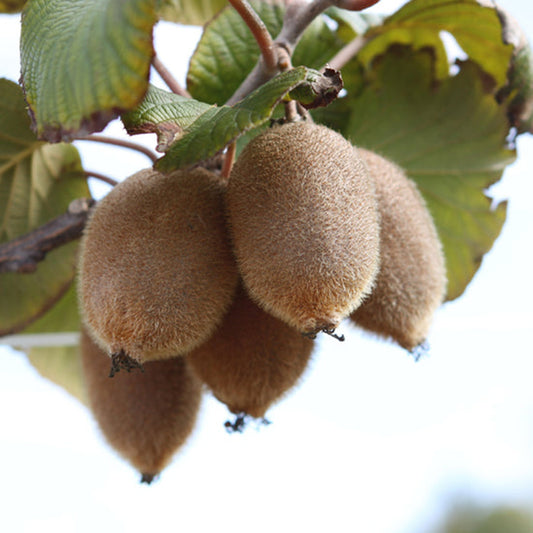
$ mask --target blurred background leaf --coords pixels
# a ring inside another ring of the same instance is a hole
[[[87,399],[80,356],[79,348],[77,344],[70,346],[52,346],[24,348],[23,350],[26,354],[30,363],[36,368],[41,375],[64,389],[83,403],[87,405]],[[73,282],[66,293],[54,307],[53,309],[22,332],[24,334],[70,332],[80,332],[80,323],[75,285]]]
[[[37,140],[31,131],[22,93],[17,84],[7,80],[0,80],[0,212],[2,216],[0,223],[0,242],[9,241],[34,229],[65,212],[73,199],[90,196],[84,171],[76,148],[66,144],[48,145]],[[22,330],[53,306],[68,288],[75,274],[77,243],[71,243],[50,252],[44,261],[40,262],[36,272],[30,274],[10,273],[0,273],[0,336]]]
[[[473,504],[460,504],[451,507],[444,519],[442,524],[435,529],[430,533],[529,533],[533,532],[533,516],[531,512],[523,508],[516,507],[500,506],[489,508],[480,507]]]

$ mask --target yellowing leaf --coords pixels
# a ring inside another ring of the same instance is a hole
[[[435,85],[433,77],[433,56],[428,52],[415,53],[408,47],[393,48],[377,62],[372,74],[372,80],[360,94],[349,101],[350,117],[345,133],[354,144],[369,148],[389,158],[405,169],[410,177],[416,181],[434,218],[445,251],[448,274],[448,299],[457,298],[464,290],[479,267],[484,254],[488,251],[499,234],[505,220],[506,208],[505,203],[494,206],[485,191],[492,184],[499,180],[505,167],[515,159],[515,153],[506,145],[509,126],[505,107],[498,104],[492,94],[485,92],[482,71],[472,62],[464,63],[457,75]]]
[[[64,144],[48,145],[36,140],[30,129],[22,92],[16,84],[7,80],[0,80],[0,243],[9,241],[34,229],[66,211],[71,201],[77,197],[90,197],[86,179],[76,147]],[[0,273],[0,336],[19,331],[42,315],[56,303],[70,285],[75,273],[77,243],[71,243],[48,253],[44,261],[40,262],[36,272],[30,274]]]
[[[22,81],[37,137],[55,142],[101,130],[122,111],[132,109],[142,100],[147,89],[150,66],[153,54],[152,41],[152,29],[157,19],[153,0],[130,0],[126,2],[111,0],[31,0],[23,11],[21,41],[21,61]]]

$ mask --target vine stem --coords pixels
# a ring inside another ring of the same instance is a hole
[[[66,212],[45,224],[26,234],[0,245],[0,273],[7,272],[29,273],[36,271],[38,262],[44,259],[48,252],[80,237],[95,201],[89,198],[80,198],[71,202]]]
[[[152,62],[153,67],[166,84],[171,91],[176,94],[187,98],[191,98],[190,93],[184,88],[183,88],[161,61],[157,55],[154,55]]]
[[[154,152],[140,144],[130,141],[107,136],[103,135],[94,134],[86,137],[77,137],[73,140],[78,141],[89,141],[96,142],[118,146],[128,148],[139,152],[145,155],[154,163],[157,161],[158,157]]]
[[[336,55],[328,62],[327,67],[331,68],[335,70],[339,70],[345,66],[367,43],[370,40],[363,36],[359,35],[338,51]]]
[[[225,104],[233,105],[265,83],[280,71],[280,58],[291,57],[294,50],[306,28],[323,12],[330,7],[335,6],[356,11],[361,10],[375,4],[380,0],[313,0],[309,3],[302,0],[293,0],[287,3],[287,8],[281,30],[273,43],[274,53],[277,59],[277,68],[273,70],[265,69],[265,60],[259,60],[253,69],[237,90]],[[245,2],[243,0],[229,0],[232,4]]]
[[[229,0],[229,2],[239,14],[251,31],[261,51],[264,67],[268,73],[276,73],[278,69],[278,59],[272,38],[269,32],[261,18],[257,14],[250,5],[247,0]]]
[[[85,171],[86,178],[87,177],[91,177],[95,178],[112,186],[116,186],[119,182],[112,178],[100,173],[93,171]]]
[[[337,7],[348,10],[355,11],[360,11],[367,8],[372,6],[379,2],[379,0],[338,0],[336,3]]]
[[[223,166],[221,172],[221,176],[226,180],[228,180],[235,159],[236,149],[236,143],[232,142],[228,147],[225,156]]]

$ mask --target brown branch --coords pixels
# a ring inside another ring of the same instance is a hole
[[[314,19],[331,6],[335,6],[355,11],[360,11],[375,4],[380,0],[313,0],[309,3],[302,0],[291,0],[287,5],[282,28],[273,44],[278,63],[276,70],[266,70],[264,60],[259,60],[242,84],[226,103],[228,105],[233,105],[276,75],[279,70],[284,70],[282,61],[286,62],[287,53],[290,58],[301,36]],[[236,1],[230,0],[232,4]]]
[[[221,172],[221,176],[226,180],[228,179],[235,159],[236,147],[236,142],[232,142],[228,147],[225,156],[223,166]]]
[[[336,5],[340,8],[353,11],[360,11],[372,6],[379,2],[379,0],[337,0]]]
[[[154,164],[157,160],[158,156],[148,148],[140,144],[130,141],[107,136],[105,135],[92,134],[92,135],[85,137],[77,137],[73,140],[78,141],[90,141],[113,145],[128,148],[139,152],[147,156]]]
[[[263,60],[259,60],[238,89],[226,103],[228,105],[233,105],[275,76],[281,70],[288,68],[293,51],[302,35],[309,25],[324,11],[331,6],[350,3],[354,10],[356,3],[361,10],[368,4],[375,3],[379,0],[324,0],[314,0],[309,3],[302,0],[294,0],[288,3],[284,18],[282,29],[276,38],[273,44],[278,63],[275,71],[266,70]]]
[[[276,42],[283,45],[292,52],[296,46],[301,36],[307,28],[313,21],[317,17],[324,11],[337,3],[335,0],[314,0],[309,3],[298,1],[289,4],[286,11],[282,28],[280,32],[276,38]]]
[[[257,14],[250,5],[247,0],[229,0],[230,3],[242,18],[252,33],[259,47],[261,52],[265,70],[269,73],[276,74],[278,60],[276,51],[273,44],[273,40],[263,21]]]
[[[191,96],[185,88],[183,88],[161,61],[156,54],[152,60],[152,66],[163,80],[171,91],[176,94],[187,98],[191,98]]]
[[[80,237],[85,226],[92,207],[95,203],[93,199],[82,198],[72,201],[68,208],[67,212],[57,217],[40,227],[28,233],[13,240],[0,245],[0,273],[7,272],[30,273],[36,271],[38,262],[44,259],[48,252]]]
[[[330,68],[335,70],[339,70],[345,66],[370,40],[362,35],[358,35],[351,41],[338,51],[336,55],[331,59],[323,70],[326,68]]]
[[[85,171],[86,178],[87,177],[92,177],[108,184],[112,186],[116,186],[119,182],[108,176],[94,171],[88,170],[90,171]]]

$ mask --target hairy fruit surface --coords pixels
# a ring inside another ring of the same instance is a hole
[[[251,297],[269,312],[303,333],[314,334],[320,331],[330,332],[357,307],[364,296],[370,291],[379,266],[379,219],[373,187],[366,168],[351,144],[339,134],[323,126],[307,122],[296,122],[274,127],[256,137],[245,148],[230,173],[227,196],[228,215],[235,253],[242,278]]]
[[[210,339],[187,355],[191,367],[198,376],[211,390],[216,398],[226,404],[231,413],[251,415],[256,418],[262,418],[270,406],[296,384],[307,367],[314,345],[313,341],[301,335],[298,331],[264,311],[249,298],[244,289],[241,289],[222,323]]]
[[[112,379],[108,378],[109,358],[90,337],[86,331],[82,330],[80,345],[84,375],[91,409],[103,434],[111,446],[132,464],[142,475],[142,481],[149,482],[168,464],[174,454],[184,443],[193,430],[201,400],[202,384],[191,371],[185,358],[181,357],[167,360],[150,362],[144,365],[144,371],[130,374],[120,373]]]
[[[225,228],[223,197],[224,189],[215,176],[203,168],[164,175],[152,170],[143,170],[120,183],[98,203],[89,221],[82,243],[80,262],[79,297],[83,320],[100,346],[112,356],[122,355],[139,363],[176,356],[185,353],[207,339],[217,326],[231,303],[238,281],[238,276]]]
[[[377,334],[394,339],[401,346],[412,351],[425,340],[434,313],[445,297],[446,279],[445,262],[441,244],[433,220],[417,187],[398,166],[371,151],[358,149],[368,167],[371,175],[375,180],[378,203],[381,215],[380,251],[381,255],[381,265],[374,289],[367,299],[351,315],[351,319],[358,325]]]

